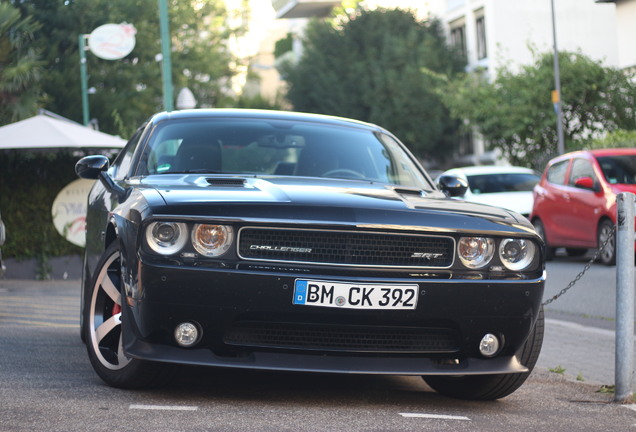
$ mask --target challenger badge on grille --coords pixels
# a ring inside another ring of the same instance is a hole
[[[250,245],[249,249],[252,250],[270,251],[275,252],[281,252],[302,253],[312,253],[312,248],[293,247],[281,246],[259,245]]]

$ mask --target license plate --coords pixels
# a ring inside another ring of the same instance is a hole
[[[300,305],[356,309],[411,310],[417,307],[419,285],[354,284],[339,282],[296,279],[295,283],[293,304]]]

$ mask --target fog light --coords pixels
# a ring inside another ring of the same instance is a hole
[[[174,335],[176,341],[180,346],[185,347],[191,347],[195,345],[200,339],[201,333],[196,325],[190,322],[185,322],[178,325],[175,330]]]
[[[480,343],[479,348],[481,354],[486,357],[491,357],[495,355],[499,350],[500,344],[499,340],[495,335],[488,333],[482,339]]]

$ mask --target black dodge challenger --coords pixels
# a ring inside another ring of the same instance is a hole
[[[342,118],[289,112],[214,109],[157,113],[140,127],[111,165],[105,155],[86,156],[75,165],[78,176],[98,180],[89,195],[82,289],[82,334],[94,371],[110,386],[133,389],[157,384],[175,364],[296,371],[371,374],[419,375],[439,393],[464,399],[496,399],[511,394],[527,379],[538,357],[543,337],[544,244],[529,222],[520,215],[502,209],[450,199],[465,192],[466,184],[451,177],[439,179],[439,189],[399,139],[379,126]]]

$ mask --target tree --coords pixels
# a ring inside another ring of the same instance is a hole
[[[546,161],[557,153],[556,119],[550,95],[554,85],[553,56],[548,53],[537,57],[534,64],[521,67],[517,73],[508,68],[499,70],[495,79],[491,82],[477,72],[449,84],[445,91],[445,101],[454,115],[467,120],[468,127],[477,129],[493,149],[499,149],[511,163],[530,166],[542,169]],[[588,146],[589,141],[615,129],[636,130],[636,85],[631,76],[620,70],[604,66],[580,53],[563,52],[559,54],[565,146],[568,151]]]
[[[0,6],[0,125],[30,117],[36,113],[41,92],[39,85],[43,63],[40,58],[40,53],[33,43],[35,33],[41,26],[29,16],[22,18],[19,10],[8,3],[2,2]]]
[[[590,149],[611,148],[632,147],[636,147],[636,130],[627,131],[625,130],[619,129],[609,133],[601,138],[597,138],[590,141],[585,147]]]
[[[161,51],[158,0],[21,0],[18,5],[24,14],[31,14],[42,23],[42,29],[35,35],[46,47],[46,74],[42,84],[46,94],[46,109],[81,122],[82,113],[79,71],[78,37],[89,33],[102,24],[127,22],[134,25],[137,31],[135,49],[125,59],[112,61],[99,59],[88,51],[87,55],[88,85],[97,91],[89,96],[90,116],[98,119],[101,131],[127,136],[152,113],[163,109],[161,66],[155,58]],[[227,88],[239,62],[229,52],[228,39],[242,30],[228,26],[224,3],[220,0],[168,0],[172,49],[172,70],[175,92],[186,86],[192,90],[201,106],[221,105],[226,103]]]
[[[464,62],[458,52],[447,45],[440,22],[434,20],[426,22],[418,21],[412,12],[398,9],[379,9],[373,11],[361,10],[354,16],[340,23],[336,21],[312,21],[308,26],[303,42],[303,55],[296,64],[288,64],[284,71],[289,87],[287,97],[296,110],[343,116],[376,123],[392,131],[420,157],[449,156],[456,141],[457,122],[451,118],[435,90],[439,82],[436,73],[451,77],[462,70]]]

